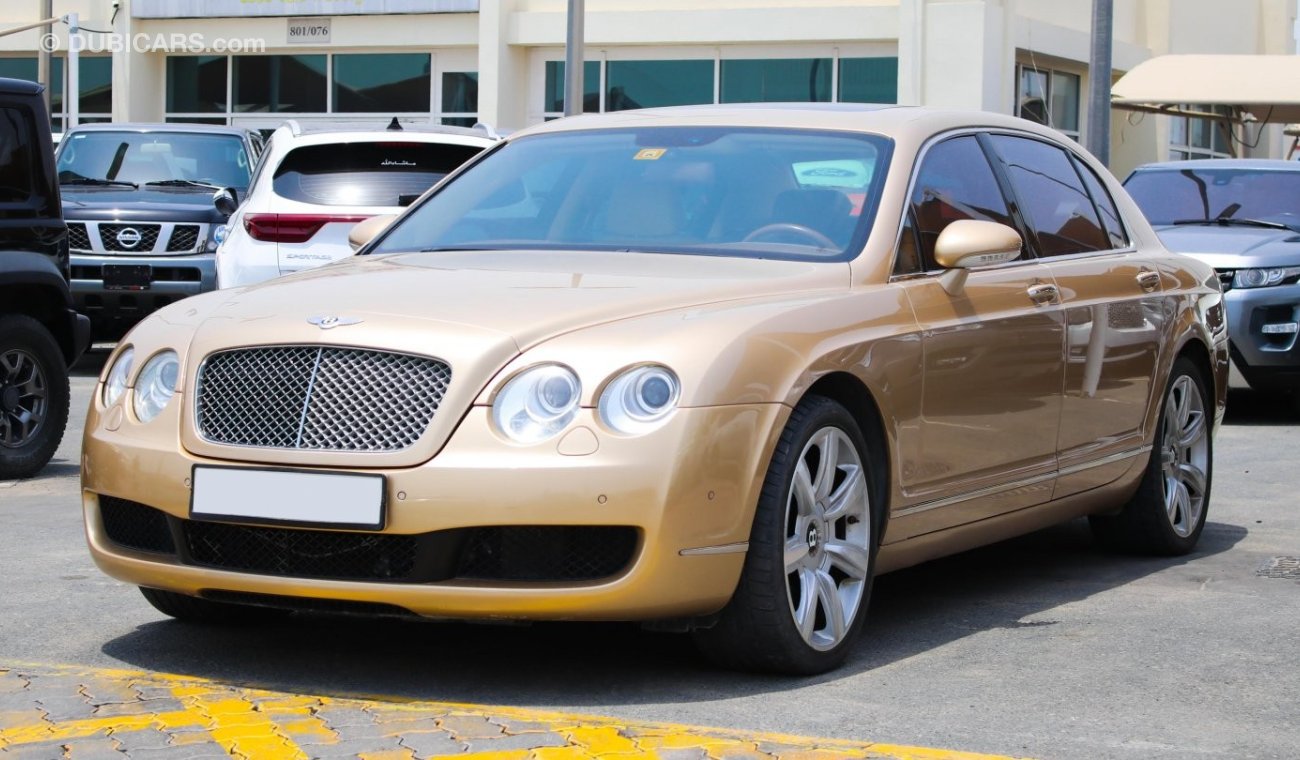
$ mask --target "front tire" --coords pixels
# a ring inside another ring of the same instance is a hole
[[[47,328],[35,319],[24,314],[0,315],[0,480],[28,478],[40,471],[56,453],[67,423],[70,398],[68,372],[59,346]]]
[[[1205,523],[1210,501],[1213,458],[1211,428],[1213,418],[1212,403],[1203,374],[1190,359],[1181,357],[1175,361],[1163,398],[1160,417],[1147,468],[1135,495],[1118,515],[1090,516],[1090,524],[1097,541],[1108,548],[1130,552],[1174,556],[1187,554],[1195,548]]]
[[[845,660],[863,625],[874,573],[879,507],[876,503],[875,481],[862,432],[846,408],[831,400],[816,396],[804,399],[794,410],[775,449],[758,503],[744,568],[736,592],[713,627],[694,632],[700,650],[720,665],[736,669],[805,675],[831,671]]]

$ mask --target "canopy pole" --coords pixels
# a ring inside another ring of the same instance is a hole
[[[584,26],[585,4],[584,0],[568,0],[564,108],[564,116],[571,116],[583,113],[584,109]]]

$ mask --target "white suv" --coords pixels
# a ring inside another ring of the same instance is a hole
[[[217,286],[223,288],[248,285],[300,270],[319,266],[352,254],[347,235],[354,225],[373,216],[397,213],[455,169],[498,139],[490,130],[435,126],[341,131],[337,128],[310,132],[292,120],[274,131],[251,181],[247,196],[231,218],[216,254]]]

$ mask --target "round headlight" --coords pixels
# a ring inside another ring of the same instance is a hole
[[[680,383],[676,375],[664,366],[644,366],[627,371],[615,378],[606,388],[599,401],[599,414],[604,423],[617,432],[634,435],[649,432],[665,422],[677,406],[681,391]]]
[[[149,422],[162,412],[174,395],[179,377],[179,359],[175,352],[168,350],[159,353],[150,358],[141,371],[135,385],[134,400],[134,410],[137,418],[142,422]]]
[[[118,356],[111,368],[104,386],[102,399],[105,406],[109,407],[116,403],[125,392],[128,384],[128,378],[133,365],[134,350],[128,347]]]
[[[493,419],[499,430],[512,440],[522,443],[536,443],[558,435],[576,416],[581,396],[581,385],[576,375],[566,367],[559,365],[542,365],[525,371],[510,380],[497,396],[493,404]]]

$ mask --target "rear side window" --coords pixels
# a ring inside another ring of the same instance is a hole
[[[961,136],[939,143],[926,152],[911,199],[909,226],[914,226],[923,263],[926,268],[933,268],[935,244],[942,230],[955,221],[971,219],[995,222],[1012,226],[1010,212],[992,169],[975,136]],[[907,267],[906,256],[899,259],[898,266]]]
[[[14,108],[0,108],[0,203],[21,203],[27,201],[32,194],[31,182],[34,175],[32,140],[33,136],[29,117],[24,111]]]
[[[1109,240],[1111,248],[1123,248],[1128,246],[1128,239],[1120,218],[1119,213],[1113,199],[1098,176],[1086,165],[1076,157],[1071,157],[1091,196],[1099,213],[1102,224]]]
[[[481,151],[477,146],[392,142],[319,145],[299,147],[288,153],[275,171],[271,184],[276,195],[295,201],[330,206],[404,206],[462,164]]]
[[[1041,255],[1052,256],[1107,250],[1114,247],[1103,229],[1093,202],[1066,152],[1062,149],[1037,140],[1004,135],[994,135],[991,139],[1003,162],[1027,223],[1037,238]]]

